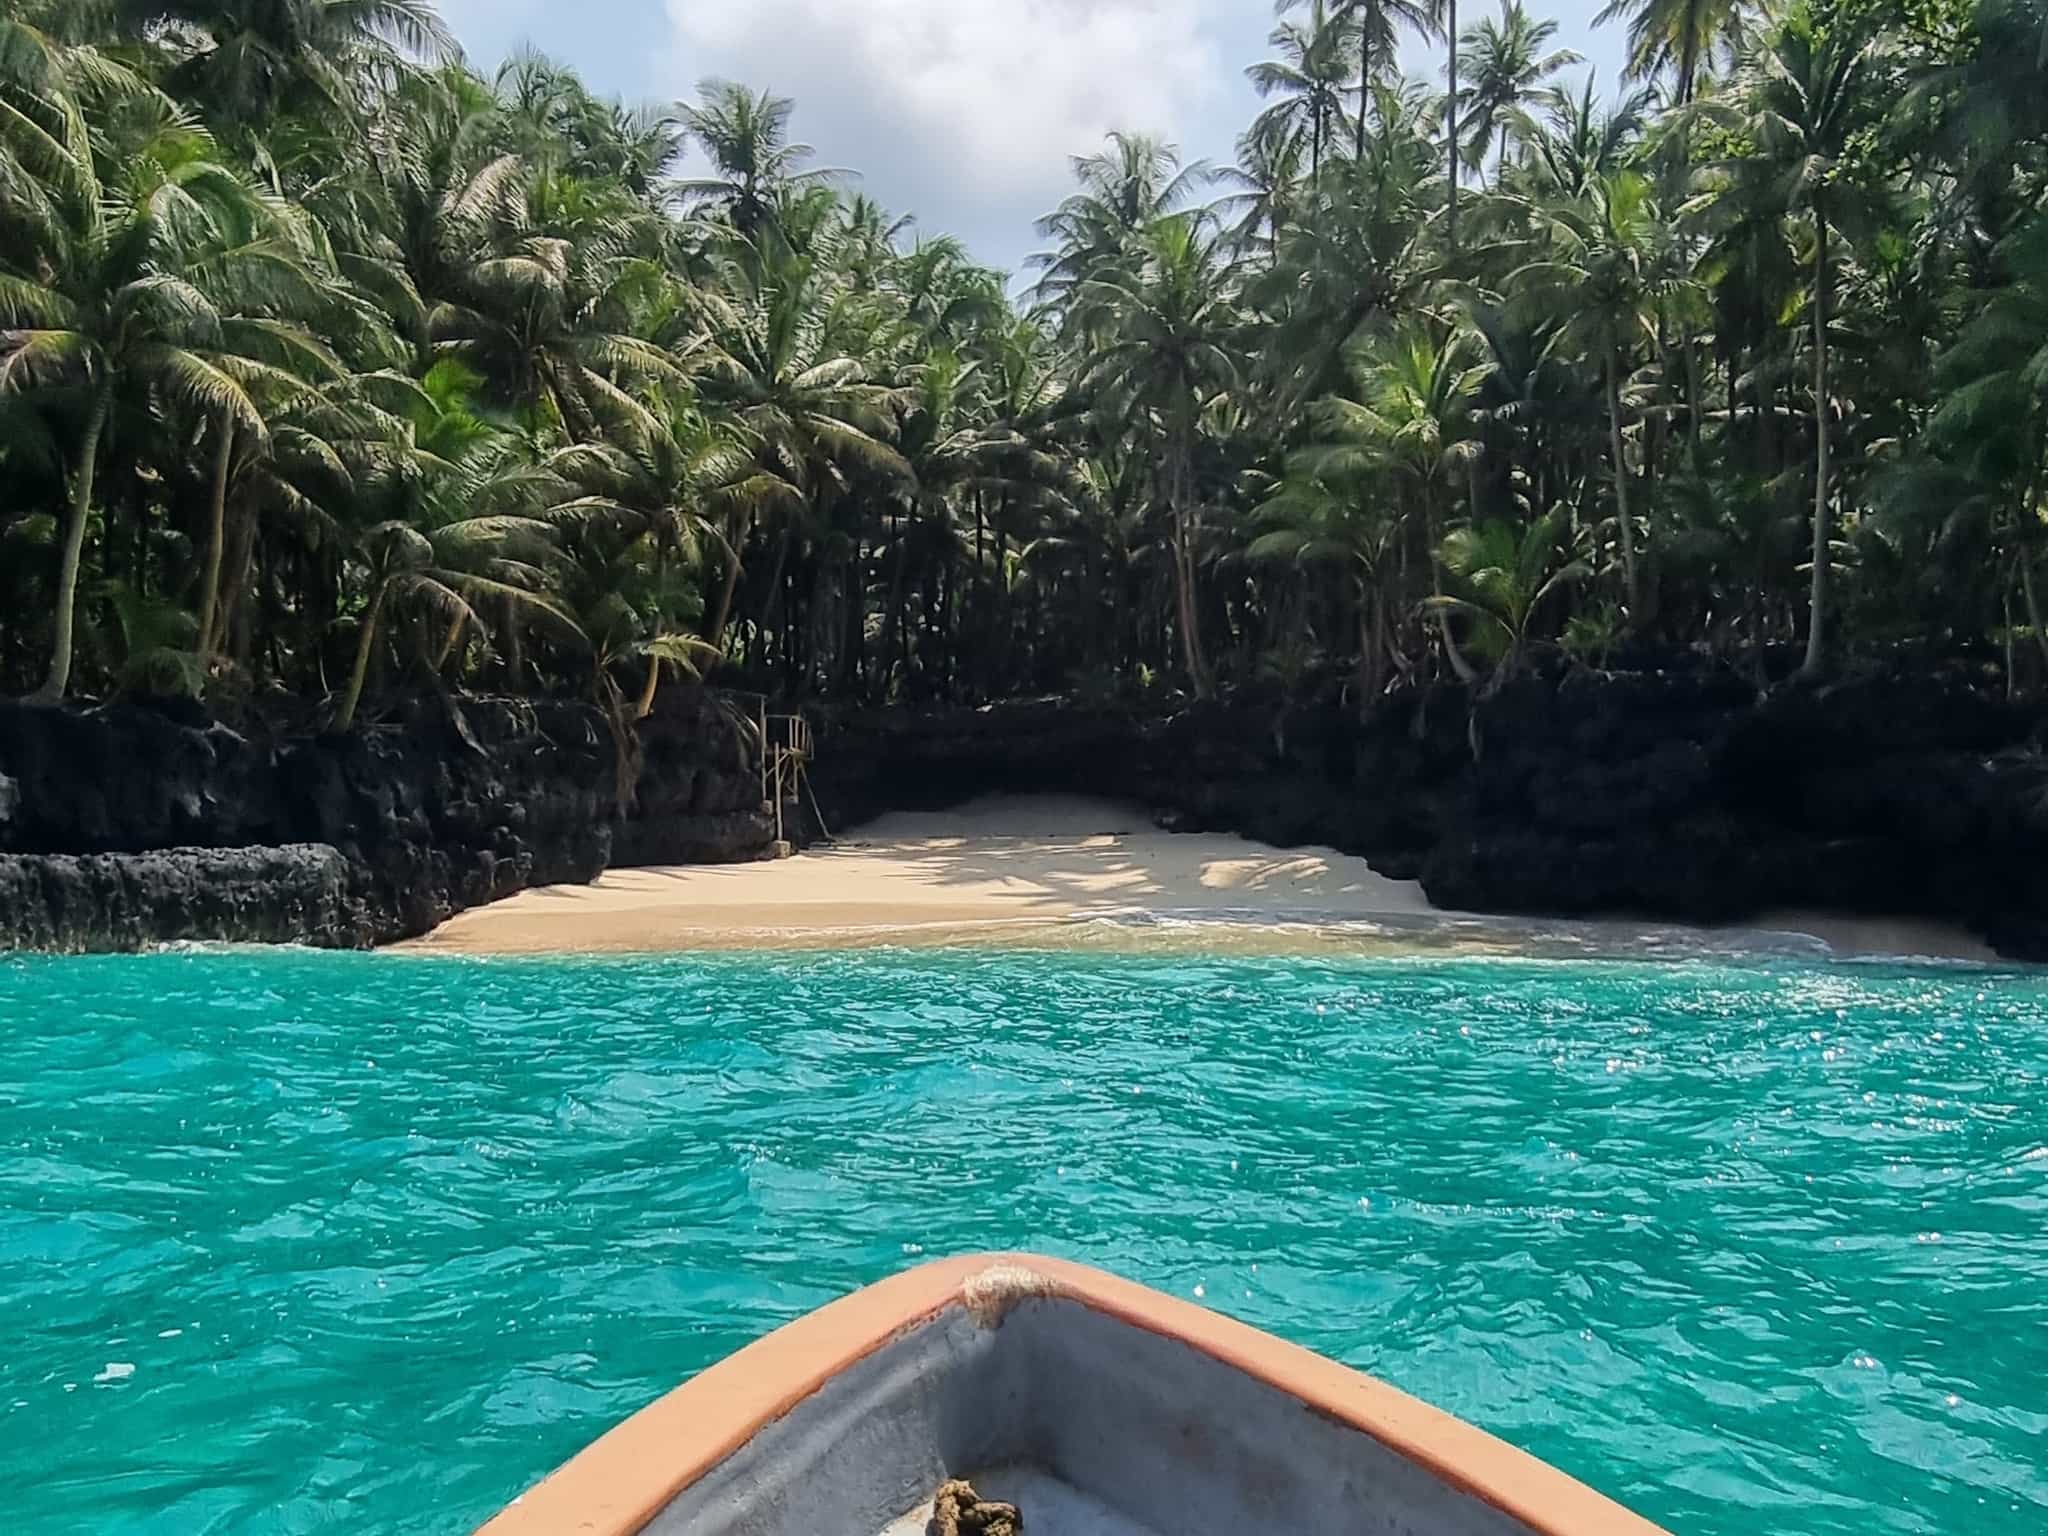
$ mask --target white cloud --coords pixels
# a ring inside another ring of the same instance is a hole
[[[1209,29],[1211,0],[667,0],[679,95],[701,76],[722,76],[797,99],[796,134],[817,147],[821,161],[862,172],[861,187],[896,211],[915,213],[924,229],[960,233],[983,259],[1013,264],[1031,244],[1029,224],[1069,190],[1068,156],[1093,151],[1108,131],[1119,128],[1201,139],[1246,61],[1226,58]]]

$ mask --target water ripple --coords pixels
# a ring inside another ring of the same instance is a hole
[[[1500,961],[1496,958],[874,951],[644,960],[495,962],[233,951],[0,963],[0,1297],[14,1326],[0,1377],[11,1529],[39,1532],[460,1532],[604,1427],[765,1329],[919,1258],[975,1247],[1032,1246],[1112,1267],[1357,1364],[1503,1435],[1693,1536],[1851,1536],[2048,1528],[2048,1293],[2048,983],[1957,968]]]

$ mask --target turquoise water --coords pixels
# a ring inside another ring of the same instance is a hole
[[[1949,969],[1187,956],[942,950],[524,963],[233,951],[0,963],[0,1409],[5,1528],[25,1532],[461,1532],[608,1425],[766,1329],[922,1256],[1022,1245],[1085,1259],[1211,1305],[1378,1374],[1529,1449],[1689,1536],[2040,1531],[2048,1520],[2048,979]]]

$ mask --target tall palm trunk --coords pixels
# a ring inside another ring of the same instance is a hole
[[[1381,644],[1383,631],[1377,585],[1369,573],[1358,580],[1358,598],[1359,660],[1356,681],[1358,712],[1361,719],[1368,715],[1384,678],[1385,662]]]
[[[903,612],[906,577],[908,535],[901,518],[892,516],[895,526],[889,571],[889,581],[881,615],[882,623],[876,660],[876,674],[881,686],[880,697],[885,701],[898,664],[898,637],[903,624]]]
[[[636,705],[635,720],[645,719],[651,714],[661,675],[661,660],[651,653],[647,658],[648,671],[646,680]],[[655,586],[659,589],[663,582],[664,564],[664,546],[657,540],[652,553],[652,566]],[[657,615],[656,638],[660,638],[660,621]]]
[[[233,419],[224,417],[221,423],[211,490],[209,529],[202,580],[202,594],[199,627],[199,651],[202,670],[208,666],[217,647],[215,631],[219,610],[219,601],[226,529],[226,504],[234,441]]]
[[[349,681],[334,720],[334,730],[345,731],[352,726],[365,685],[382,610],[388,590],[388,581],[380,581],[363,619]]]
[[[1172,521],[1176,603],[1184,663],[1198,698],[1207,698],[1212,690],[1201,644],[1196,590],[1192,516],[1188,503],[1188,488],[1192,478],[1191,450],[1182,433],[1177,433],[1172,453],[1171,484],[1169,494]]]
[[[1628,491],[1628,476],[1622,423],[1618,357],[1611,351],[1606,364],[1606,387],[1616,498],[1616,535],[1622,561],[1630,622],[1634,623],[1638,615],[1640,592]]]
[[[504,624],[509,685],[514,693],[520,690],[525,671],[523,637],[519,608],[515,599],[507,598],[505,602]]]
[[[1829,508],[1830,456],[1827,325],[1831,294],[1828,264],[1828,227],[1822,194],[1817,188],[1813,197],[1816,228],[1814,330],[1814,410],[1816,441],[1816,485],[1813,515],[1812,563],[1808,643],[1800,675],[1816,677],[1824,666],[1831,548]]]
[[[724,631],[729,620],[737,583],[741,572],[740,542],[745,536],[744,530],[734,529],[734,535],[726,542],[727,566],[707,640],[714,648],[722,648]]]
[[[1372,60],[1371,44],[1366,21],[1360,16],[1360,44],[1361,56],[1359,78],[1359,91],[1360,99],[1357,114],[1354,152],[1357,163],[1365,160]]]
[[[1459,185],[1459,160],[1457,127],[1458,93],[1458,20],[1456,0],[1447,0],[1448,90],[1446,118],[1448,173],[1447,243],[1454,255],[1457,248],[1457,205]]]
[[[839,670],[843,684],[851,691],[858,686],[864,686],[866,597],[865,554],[862,541],[856,540],[846,562],[842,579],[842,634]]]
[[[1699,366],[1695,335],[1689,327],[1684,333],[1683,355],[1686,378],[1688,444],[1691,468],[1696,474],[1699,470],[1701,449],[1700,422],[1703,409],[1701,371]],[[1730,417],[1732,422],[1733,411],[1731,391]]]
[[[800,697],[808,695],[813,686],[822,679],[821,642],[826,620],[831,568],[821,552],[813,556],[810,591],[805,600],[803,620],[800,632]]]
[[[437,656],[435,671],[438,673],[446,668],[465,632],[468,619],[467,612],[459,612],[451,621]]]
[[[233,550],[224,573],[220,610],[217,622],[219,650],[231,654],[237,666],[248,666],[252,631],[249,609],[255,605],[248,597],[250,580],[254,564],[258,525],[253,510],[238,520],[233,535]]]
[[[2048,627],[2044,627],[2042,609],[2038,599],[2033,569],[2033,552],[2028,546],[2026,531],[2039,529],[2041,522],[2040,499],[2044,448],[2048,448],[2048,432],[2037,434],[2033,465],[2021,506],[2021,526],[2014,530],[2015,562],[2020,577],[2026,617],[2044,661],[2048,665]],[[2007,689],[2009,698],[2016,685],[2013,675],[2011,601],[2009,592],[2005,600],[2007,619]]]
[[[1441,551],[1444,535],[1437,513],[1434,494],[1425,488],[1423,495],[1423,526],[1430,570],[1432,596],[1438,600],[1433,606],[1439,638],[1446,659],[1459,682],[1469,688],[1477,679],[1477,671],[1464,656],[1450,624],[1447,608],[1441,601],[1444,597]]]
[[[93,396],[81,442],[58,577],[54,615],[53,651],[45,682],[32,698],[39,702],[59,702],[68,690],[74,648],[76,591],[94,484],[98,448],[111,409],[112,381],[110,376],[100,383]]]
[[[622,821],[629,817],[636,803],[637,784],[641,769],[638,736],[627,718],[624,696],[610,675],[605,659],[601,655],[593,660],[593,697],[600,707],[615,747],[614,798],[616,817]]]

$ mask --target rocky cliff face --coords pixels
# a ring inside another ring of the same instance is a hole
[[[663,692],[660,709],[639,727],[642,757],[634,814],[617,827],[613,863],[623,866],[744,861],[764,856],[774,835],[772,815],[763,811],[760,773],[744,711],[737,711],[711,689],[673,687]]]
[[[1959,920],[2011,955],[2048,959],[2048,815],[2043,815],[2048,763],[2039,753],[2040,717],[1941,678],[1871,679],[1761,699],[1729,678],[1573,678],[1510,690],[1479,710],[1479,757],[1421,874],[1432,899],[1448,905],[1533,913],[1633,912],[1699,921],[1737,921],[1778,905]]]
[[[1162,825],[1178,831],[1232,831],[1285,847],[1312,843],[1369,853],[1391,873],[1413,877],[1425,851],[1434,846],[1468,762],[1463,693],[1414,693],[1394,702],[1369,729],[1340,709],[1290,708],[1276,701],[1206,704],[1161,717],[1049,700],[922,713],[883,709],[830,715],[821,723],[814,783],[827,822],[835,831],[887,810],[931,808],[994,792],[1067,792],[1136,800],[1151,808]]]
[[[830,719],[816,777],[828,820],[851,823],[888,806],[940,804],[986,788],[1053,789],[1139,798],[1174,828],[1239,831],[1283,846],[1316,843],[1369,857],[1385,874],[1420,878],[1432,900],[1448,908],[1553,915],[1607,913],[1696,922],[1738,921],[1786,905],[1959,920],[2013,956],[2048,960],[2048,770],[2040,711],[2013,708],[1953,678],[1870,678],[1760,698],[1746,682],[1720,672],[1682,672],[1535,678],[1478,701],[1457,688],[1416,691],[1389,701],[1366,723],[1345,709],[1207,705],[1162,720],[1049,703],[917,716],[885,711]]]
[[[1388,701],[1365,723],[1347,709],[1244,700],[1157,716],[1056,701],[967,709],[822,713],[814,784],[828,823],[839,831],[888,809],[933,808],[987,792],[1061,790],[1136,799],[1174,829],[1235,831],[1283,846],[1317,843],[1369,857],[1385,874],[1420,878],[1433,901],[1466,910],[1735,922],[1783,905],[1959,920],[2014,956],[2048,960],[2048,721],[1952,678],[1870,678],[1764,697],[1726,673],[1678,672],[1533,678],[1480,701],[1455,688],[1414,691]],[[277,939],[357,947],[421,933],[452,913],[537,883],[590,880],[610,863],[720,862],[761,856],[772,834],[755,762],[726,706],[707,689],[672,689],[643,728],[637,814],[617,819],[611,738],[595,709],[570,703],[423,699],[387,722],[335,738],[287,728],[231,730],[196,713],[123,706],[82,713],[0,704],[0,948],[121,949],[172,938]]]
[[[637,820],[617,826],[613,747],[601,714],[586,705],[483,699],[420,699],[390,719],[337,737],[260,722],[235,730],[184,706],[116,706],[82,712],[0,703],[0,948],[123,949],[172,938],[285,941],[354,948],[420,934],[456,912],[540,883],[589,881],[623,855],[718,860],[758,856],[770,835],[731,726],[702,693],[678,689],[650,727],[642,803],[657,808],[658,831]]]

